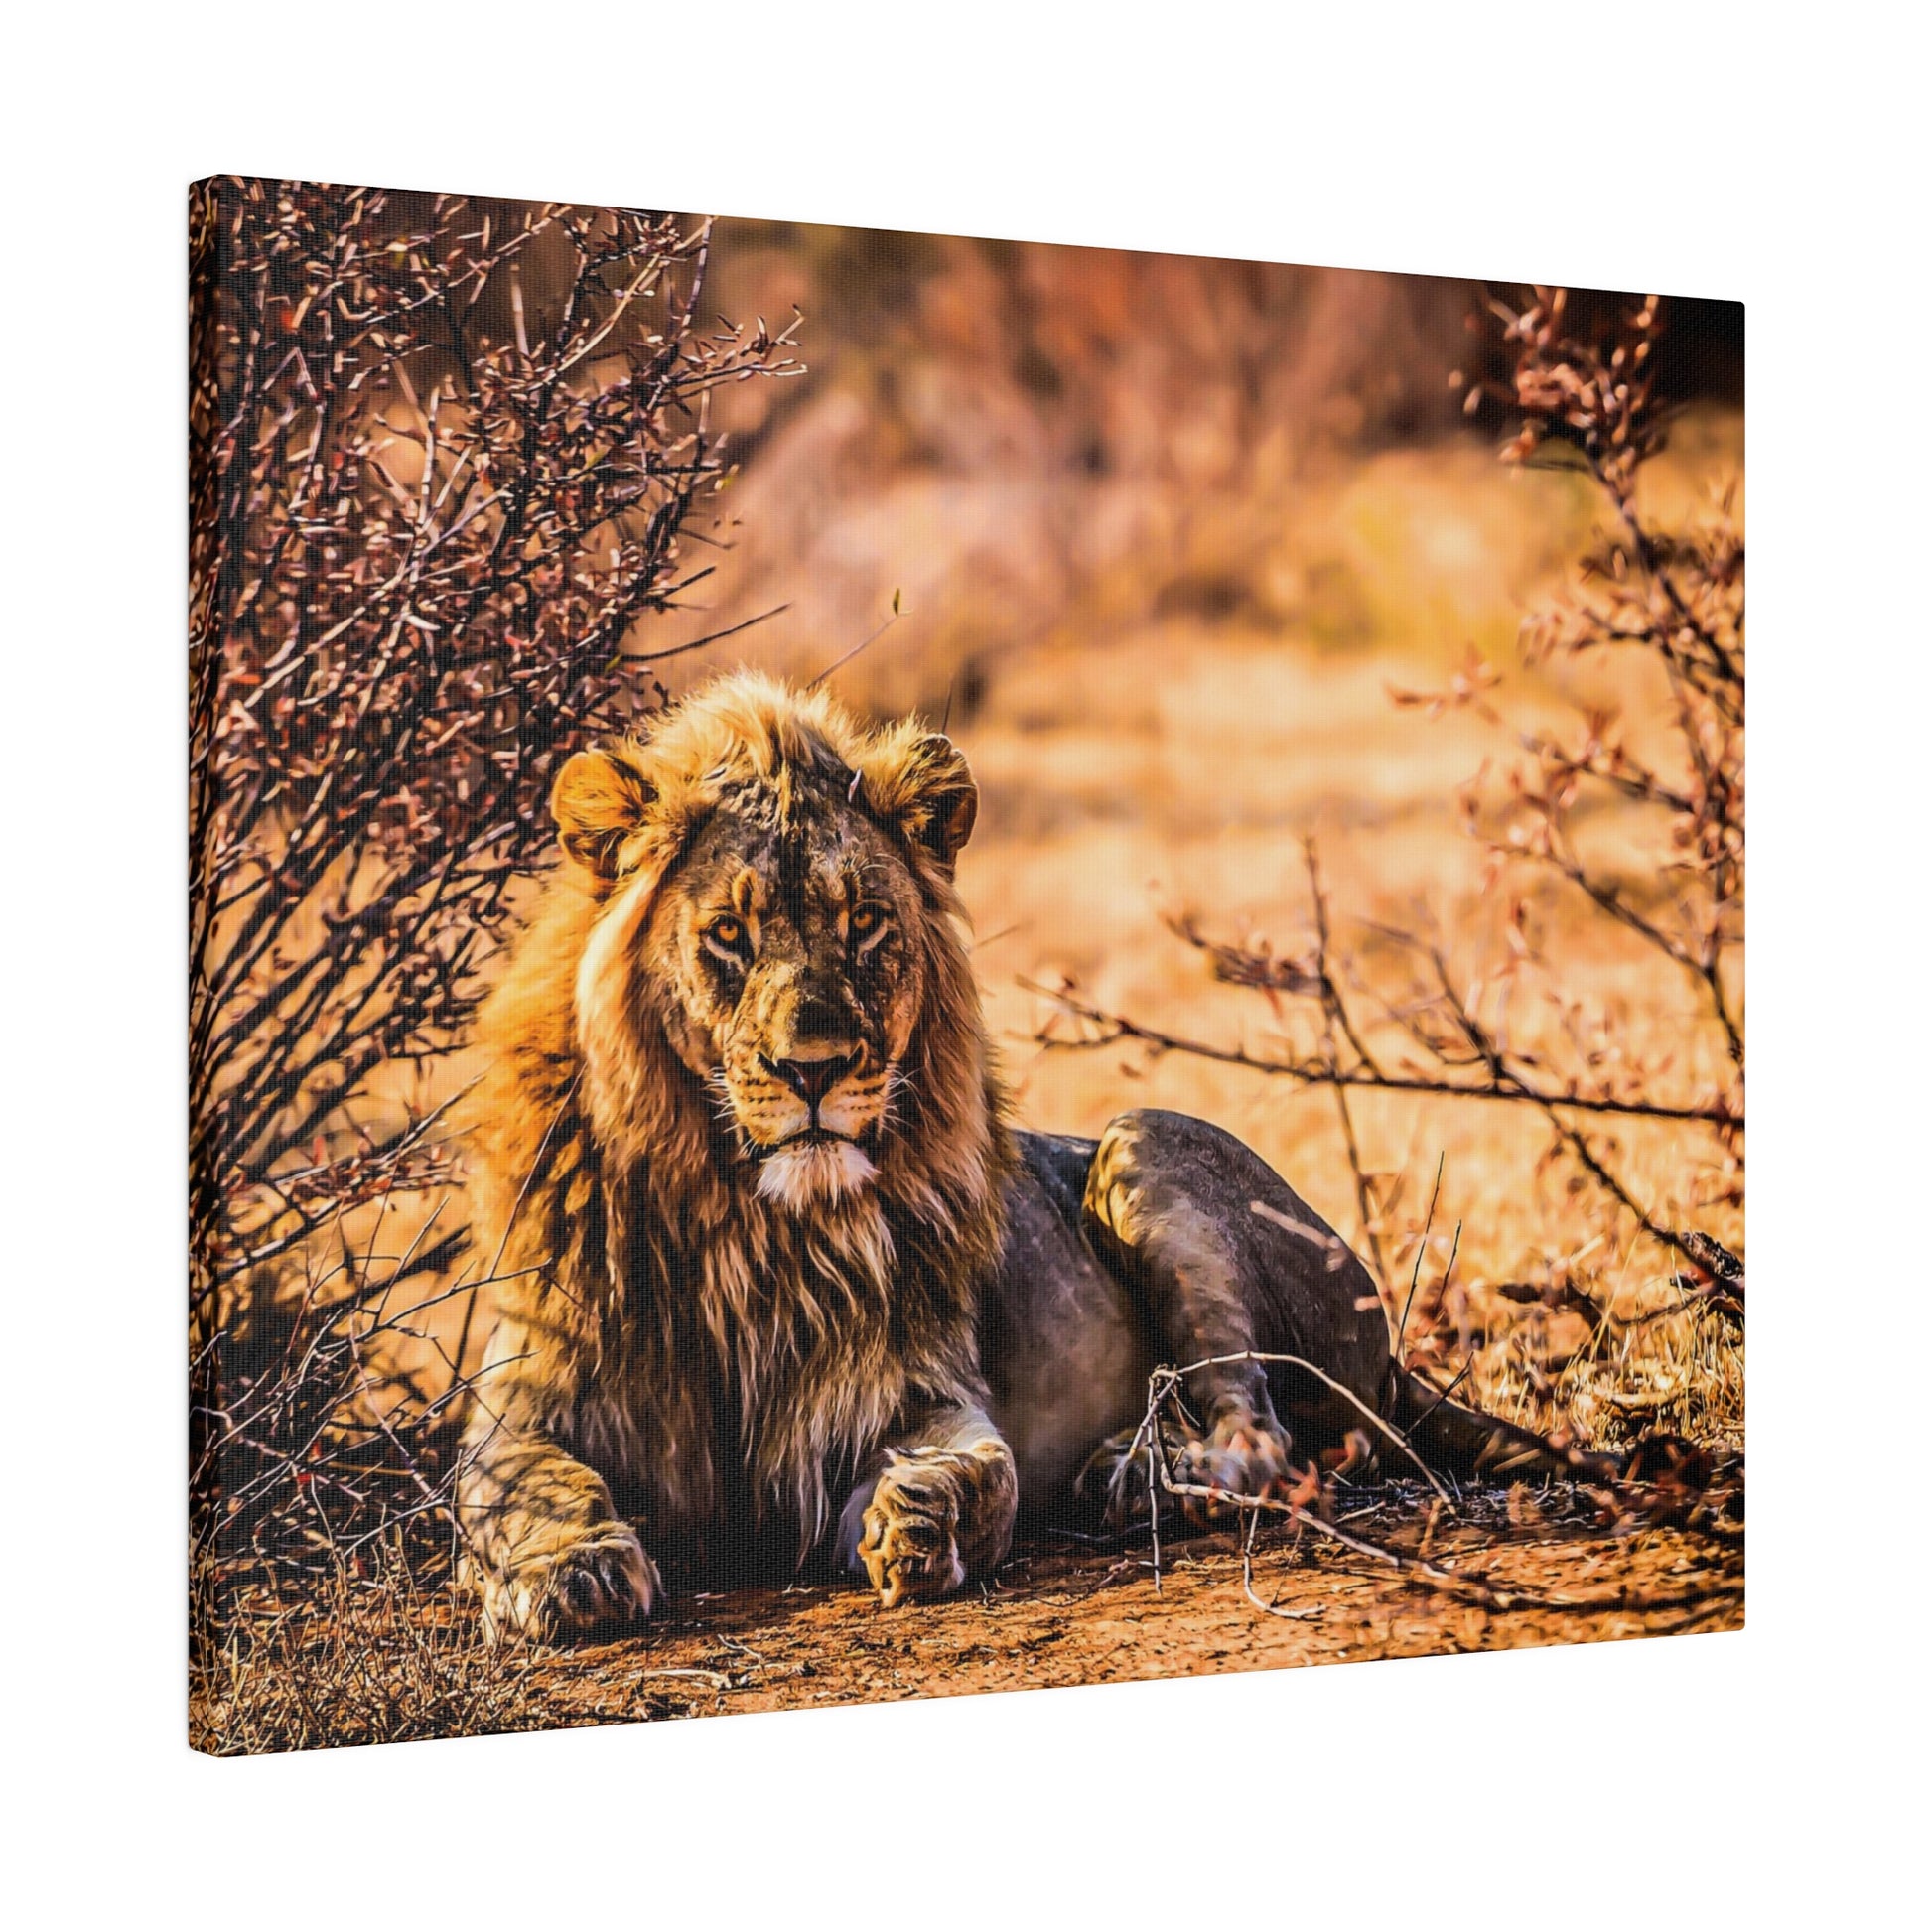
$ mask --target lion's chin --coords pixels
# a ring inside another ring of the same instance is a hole
[[[876,1175],[876,1167],[863,1149],[849,1141],[832,1139],[781,1148],[763,1161],[759,1172],[758,1191],[760,1198],[793,1211],[801,1211],[816,1202],[834,1202],[864,1188]]]

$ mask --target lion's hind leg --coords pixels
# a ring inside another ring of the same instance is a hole
[[[1090,1241],[1137,1297],[1161,1360],[1173,1367],[1247,1353],[1295,1357],[1309,1369],[1285,1363],[1217,1362],[1186,1377],[1181,1393],[1200,1423],[1183,1446],[1179,1466],[1207,1485],[1258,1494],[1277,1473],[1282,1449],[1301,1467],[1315,1457],[1344,1475],[1415,1474],[1417,1462],[1463,1479],[1488,1480],[1571,1474],[1599,1479],[1610,1463],[1449,1400],[1400,1367],[1392,1356],[1391,1323],[1371,1276],[1345,1244],[1253,1150],[1219,1128],[1190,1116],[1148,1110],[1120,1116],[1103,1134],[1089,1171],[1082,1211]]]
[[[1372,1280],[1346,1246],[1258,1156],[1229,1134],[1193,1117],[1145,1109],[1116,1118],[1103,1134],[1088,1173],[1082,1212],[1090,1242],[1133,1292],[1162,1363],[1189,1371],[1179,1388],[1178,1442],[1168,1456],[1173,1478],[1189,1486],[1252,1496],[1293,1483],[1297,1468],[1322,1449],[1348,1445],[1388,1386],[1387,1324]],[[1320,1376],[1250,1357],[1291,1354],[1320,1370]],[[1119,1467],[1114,1494],[1142,1479],[1132,1466]]]

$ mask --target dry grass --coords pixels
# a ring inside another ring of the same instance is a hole
[[[536,1661],[529,1650],[485,1645],[475,1619],[452,1608],[447,1589],[426,1588],[399,1551],[389,1549],[354,1572],[340,1570],[296,1601],[261,1596],[224,1604],[220,1640],[198,1657],[191,1671],[190,1739],[192,1746],[222,1756],[541,1728],[553,1722],[532,1687]]]

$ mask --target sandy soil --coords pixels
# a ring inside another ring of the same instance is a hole
[[[1506,1611],[1413,1582],[1313,1537],[1271,1532],[1257,1545],[1253,1581],[1266,1611],[1244,1594],[1238,1538],[1223,1532],[1166,1546],[1158,1587],[1144,1532],[1112,1549],[1042,1539],[1021,1549],[988,1585],[950,1602],[881,1610],[868,1592],[846,1585],[809,1585],[673,1600],[646,1637],[553,1655],[530,1680],[545,1724],[606,1723],[1096,1683],[1742,1628],[1744,1617],[1742,1548],[1671,1529],[1610,1536],[1552,1491],[1539,1500],[1524,1492],[1471,1499],[1459,1525],[1440,1517],[1428,1549],[1432,1561],[1536,1599]],[[1427,1528],[1427,1512],[1404,1496],[1362,1503],[1348,1528],[1413,1555]],[[1553,1607],[1556,1598],[1591,1607]]]

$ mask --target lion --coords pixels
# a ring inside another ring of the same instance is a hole
[[[1209,1122],[1153,1110],[1122,1113],[1096,1141],[1017,1131],[984,1025],[954,869],[978,815],[978,789],[957,747],[913,722],[863,727],[829,696],[743,671],[706,685],[657,716],[648,735],[575,754],[556,775],[551,802],[563,854],[478,1022],[484,1070],[470,1100],[474,1233],[488,1266],[494,1314],[457,1479],[467,1568],[490,1630],[560,1638],[645,1618],[671,1575],[753,1578],[830,1559],[866,1576],[883,1605],[947,1594],[999,1565],[1020,1522],[1079,1506],[1143,1417],[1153,1367],[1194,1363],[1178,1473],[1221,1492],[1256,1493],[1321,1451],[1414,1453],[1467,1472],[1549,1466],[1551,1445],[1443,1399],[1400,1367],[1374,1282],[1340,1238],[1250,1149]]]

